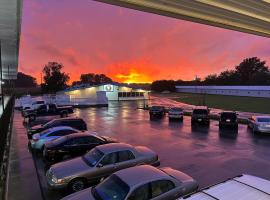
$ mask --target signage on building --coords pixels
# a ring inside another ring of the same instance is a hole
[[[114,86],[112,85],[104,85],[104,91],[109,92],[113,92],[114,90]]]

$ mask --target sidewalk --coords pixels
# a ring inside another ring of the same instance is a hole
[[[7,182],[7,192],[6,196],[8,200],[42,200],[42,194],[40,189],[39,182],[34,164],[31,153],[29,152],[27,147],[28,141],[26,134],[26,130],[22,123],[23,119],[20,114],[20,113],[15,111],[14,114],[12,135],[11,138],[11,144],[9,162]]]

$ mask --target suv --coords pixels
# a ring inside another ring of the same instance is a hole
[[[155,117],[162,117],[164,116],[166,111],[164,106],[152,106],[149,111],[150,119],[154,118]]]
[[[204,124],[209,125],[210,123],[210,114],[209,116],[210,110],[205,106],[196,106],[193,110],[191,120],[191,124],[194,125],[196,123]]]
[[[87,126],[84,120],[80,118],[62,118],[58,119],[55,119],[50,121],[46,123],[41,125],[37,125],[32,127],[28,130],[28,138],[31,139],[33,135],[40,132],[48,129],[51,128],[59,126],[68,126],[78,130],[85,131],[87,130]]]
[[[183,115],[183,109],[178,107],[172,107],[174,108],[170,108],[168,112],[168,116],[170,120],[175,119],[180,119],[182,122],[183,118],[184,113]]]
[[[234,129],[238,129],[238,125],[237,114],[238,113],[234,112],[225,111],[220,113],[219,126],[220,129],[227,127],[230,127]]]

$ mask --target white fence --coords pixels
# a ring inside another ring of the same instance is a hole
[[[263,97],[270,98],[270,86],[176,86],[176,91],[178,92],[191,93],[211,94],[225,95],[236,96],[244,96],[259,97]]]

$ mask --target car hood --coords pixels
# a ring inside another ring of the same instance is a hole
[[[31,126],[30,131],[37,131],[44,128],[43,127],[42,125],[36,125],[32,127]]]
[[[81,156],[76,158],[65,161],[52,165],[50,169],[51,169],[52,173],[58,178],[62,178],[74,175],[75,174],[79,174],[85,171],[87,171],[92,168],[88,165],[86,163]]]
[[[91,189],[93,188],[89,188],[85,189],[81,191],[74,193],[63,198],[60,200],[76,200],[80,199],[87,200],[95,200],[95,199],[92,194]]]

